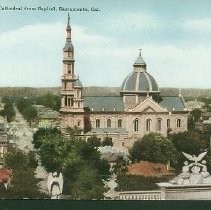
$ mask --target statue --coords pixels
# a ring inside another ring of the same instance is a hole
[[[194,154],[193,156],[183,152],[182,153],[188,160],[192,161],[196,164],[202,160],[203,158],[207,153],[207,152],[208,151],[204,152],[198,155],[200,156],[196,157]]]
[[[62,192],[63,188],[63,177],[62,173],[59,173],[59,176],[57,172],[53,172],[55,173],[50,173],[47,179],[47,183],[48,189],[51,195],[51,199],[61,199]]]
[[[188,161],[185,161],[182,169],[182,173],[177,176],[177,177],[170,181],[170,183],[174,184],[185,185],[194,185],[206,183],[210,182],[211,178],[211,177],[208,171],[207,170],[206,161],[204,160],[202,160],[207,153],[207,151],[202,153],[197,156],[188,154],[183,152],[181,153],[189,160],[193,162],[189,164]],[[201,160],[201,164],[200,162]]]

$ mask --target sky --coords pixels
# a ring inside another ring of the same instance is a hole
[[[75,74],[79,76],[83,86],[107,86],[116,87],[121,86],[124,79],[133,69],[133,64],[138,55],[140,47],[142,50],[142,55],[147,65],[147,70],[155,79],[160,87],[195,88],[211,88],[211,1],[207,0],[176,0],[172,1],[166,0],[79,0],[21,0],[0,0],[0,86],[45,87],[61,86],[62,64],[62,49],[65,43],[65,33],[68,11],[63,11],[58,8],[85,8],[89,11],[69,11],[72,30],[72,41],[75,51]],[[22,10],[2,10],[6,7],[22,7]],[[99,11],[92,11],[91,7]],[[41,10],[37,7],[48,10]],[[50,7],[56,10],[49,10]]]

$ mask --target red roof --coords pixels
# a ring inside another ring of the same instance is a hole
[[[171,171],[167,170],[167,168],[165,164],[158,163],[154,163],[146,161],[140,161],[139,163],[131,164],[128,168],[128,174],[135,175],[150,176],[154,177],[155,176],[157,177],[169,175],[173,175],[175,174]]]
[[[1,183],[4,182],[6,183],[11,175],[12,175],[12,171],[9,170],[5,168],[0,168],[0,181]]]

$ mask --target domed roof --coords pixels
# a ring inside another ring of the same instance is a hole
[[[80,80],[78,78],[74,83],[75,86],[82,86],[82,84]]]
[[[63,49],[64,52],[71,51],[75,50],[74,49],[73,45],[71,41],[67,41],[65,44],[64,48]]]
[[[157,84],[155,80],[146,70],[146,64],[143,59],[140,53],[133,66],[134,66],[134,70],[126,77],[122,84],[121,89],[121,93],[158,93],[160,92]]]

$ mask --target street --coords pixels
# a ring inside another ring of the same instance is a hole
[[[33,151],[37,151],[34,148],[32,141],[33,139],[33,130],[28,124],[16,107],[15,106],[16,117],[15,115],[15,120],[9,124],[9,134],[13,136],[13,140],[15,144],[16,147],[25,152]],[[46,171],[44,167],[40,165],[40,160],[39,162],[38,160],[39,164],[35,172],[36,172],[36,177],[41,179],[43,180],[39,182],[40,191],[48,193],[46,181],[47,177],[47,175]],[[36,157],[39,161],[39,157],[36,153]]]

